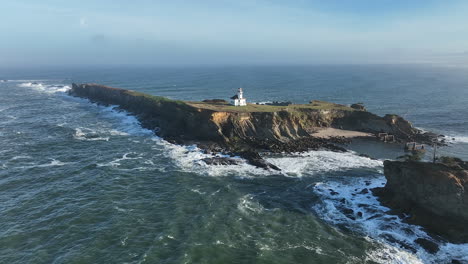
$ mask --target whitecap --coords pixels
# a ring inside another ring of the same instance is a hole
[[[37,91],[44,92],[50,94],[60,93],[64,93],[71,89],[71,87],[67,85],[62,85],[56,84],[50,85],[42,83],[32,82],[25,82],[18,85],[19,87],[30,88]]]
[[[110,138],[108,137],[102,137],[98,135],[100,134],[91,129],[87,128],[76,128],[73,137],[78,140],[91,141],[109,141]]]
[[[73,163],[71,162],[64,162],[54,159],[50,159],[52,160],[48,163],[41,164],[37,164],[26,166],[21,166],[16,168],[24,169],[39,168],[54,167],[58,166],[62,166]],[[29,164],[31,164],[30,162]]]
[[[199,190],[200,189],[193,189],[195,188],[189,190],[191,191],[198,194],[203,195],[207,194],[206,193]]]
[[[28,159],[32,158],[31,156],[27,155],[17,155],[19,156],[15,156],[12,158],[10,159],[13,161],[21,159]]]
[[[130,152],[122,155],[122,157],[120,158],[115,159],[110,162],[106,163],[98,163],[97,166],[100,167],[116,167],[121,166],[121,161],[128,160],[134,160],[142,158],[135,153],[137,152]],[[140,167],[138,168],[133,168],[134,170],[141,169],[145,169],[147,168]],[[138,156],[133,157],[129,157],[129,155],[136,155]]]
[[[256,213],[258,214],[264,211],[264,207],[257,201],[255,200],[253,195],[249,194],[248,194],[241,197],[238,202],[237,207],[243,214],[249,215],[252,213]]]

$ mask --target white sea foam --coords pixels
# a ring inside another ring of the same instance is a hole
[[[154,135],[153,131],[143,128],[137,118],[125,111],[117,109],[119,107],[114,105],[112,106],[103,106],[95,105],[100,108],[99,116],[104,118],[118,121],[115,127],[109,130],[110,135],[119,135],[123,136],[128,135]]]
[[[134,160],[142,158],[137,153],[133,152],[128,152],[130,153],[125,153],[122,157],[115,159],[110,162],[104,164],[100,163],[96,165],[99,167],[117,167],[122,165],[121,162],[127,160]],[[131,154],[134,157],[130,157]]]
[[[49,163],[37,164],[28,163],[33,165],[24,166],[16,167],[19,168],[24,169],[39,168],[54,167],[58,166],[62,166],[73,163],[71,162],[64,162],[54,159],[51,159],[51,161]]]
[[[383,163],[381,160],[373,160],[369,158],[359,156],[354,152],[346,152],[342,153],[329,151],[311,151],[303,153],[287,156],[275,157],[267,158],[266,160],[280,167],[283,171],[285,173],[290,176],[299,176],[312,175],[329,171],[340,171],[358,168],[366,168],[373,169],[381,172]]]
[[[468,143],[468,137],[467,135],[463,135],[461,134],[448,131],[447,130],[445,134],[444,132],[442,133],[446,135],[441,139],[443,139],[448,143]],[[429,132],[429,131],[423,128],[417,127],[417,129],[419,129],[424,132]]]
[[[468,144],[468,136],[459,135],[455,135],[453,136],[448,136],[444,137],[445,140],[450,143],[464,143]]]
[[[156,137],[152,139],[165,149],[165,153],[183,170],[216,176],[236,175],[242,177],[248,177],[261,175],[266,176],[280,173],[286,176],[296,177],[307,176],[330,171],[338,171],[359,168],[367,168],[378,173],[382,171],[382,161],[378,160],[373,160],[366,157],[361,157],[353,152],[340,153],[329,151],[312,151],[304,153],[292,155],[284,155],[272,157],[265,157],[267,161],[281,168],[281,172],[270,170],[264,170],[248,164],[239,157],[233,157],[241,163],[237,165],[208,165],[201,159],[214,157],[210,154],[204,154],[201,149],[194,146],[185,146],[175,145]],[[217,154],[216,157],[226,157],[225,155]]]
[[[78,140],[91,141],[109,141],[110,138],[108,137],[103,137],[99,136],[99,133],[91,129],[85,128],[77,128],[76,127],[75,132],[73,137]]]
[[[27,155],[20,155],[16,156],[13,156],[15,157],[11,158],[12,161],[24,159],[28,159],[32,158],[31,156]]]
[[[344,182],[335,182],[337,181],[316,184],[313,191],[321,196],[322,202],[314,206],[314,210],[326,221],[338,226],[343,225],[364,235],[369,237],[373,242],[378,242],[381,246],[379,249],[368,252],[368,259],[380,263],[446,263],[454,259],[468,262],[468,244],[457,245],[443,242],[436,240],[423,231],[421,227],[404,223],[399,217],[388,214],[389,208],[382,206],[378,201],[376,197],[371,194],[369,190],[376,187],[382,187],[385,183],[384,175],[371,178],[357,178]],[[421,246],[414,242],[418,238],[423,238],[438,244],[441,249],[435,254],[431,254],[425,251]],[[415,254],[407,248],[415,249]]]
[[[64,93],[71,89],[71,87],[67,85],[60,85],[56,84],[52,85],[42,83],[32,82],[24,82],[18,85],[19,87],[30,88],[37,91],[44,92],[50,94],[60,93]]]
[[[240,210],[243,214],[248,215],[252,213],[261,213],[264,209],[262,205],[257,201],[254,198],[251,194],[248,194],[241,197],[237,205],[238,210]]]
[[[172,159],[175,164],[182,170],[198,173],[203,175],[207,174],[211,176],[219,176],[236,175],[242,177],[248,177],[256,175],[268,175],[272,172],[261,169],[245,163],[240,157],[233,157],[241,163],[238,165],[230,165],[216,166],[207,164],[201,159],[213,157],[213,155],[203,153],[202,150],[195,146],[184,146],[172,144],[158,137],[153,137],[152,139],[156,144],[164,149],[164,154]],[[217,154],[216,157],[222,157],[225,155]]]

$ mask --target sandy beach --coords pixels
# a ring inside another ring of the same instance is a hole
[[[374,135],[369,133],[361,132],[358,131],[344,130],[332,128],[321,128],[315,132],[311,134],[312,136],[321,138],[340,137],[350,138],[361,137],[373,137]]]

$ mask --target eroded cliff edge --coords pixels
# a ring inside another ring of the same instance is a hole
[[[253,152],[260,151],[283,152],[292,152],[323,148],[339,151],[345,150],[333,144],[343,142],[338,138],[325,139],[313,137],[313,131],[319,128],[329,127],[371,133],[377,133],[384,132],[395,136],[396,140],[401,142],[410,141],[429,142],[432,135],[425,134],[411,125],[408,121],[396,115],[388,115],[381,117],[364,110],[360,110],[341,105],[317,101],[307,105],[295,105],[284,107],[263,107],[252,105],[246,107],[236,108],[206,104],[199,102],[188,102],[168,99],[163,97],[154,96],[130,90],[109,87],[96,84],[73,84],[70,94],[88,99],[97,103],[117,106],[136,115],[144,127],[155,131],[157,135],[180,144],[196,144],[205,149],[224,150],[234,153],[239,153],[251,162],[261,158]]]
[[[423,226],[433,233],[442,236],[450,241],[458,243],[468,243],[468,229],[465,227],[468,222],[468,163],[456,159],[448,164],[404,161],[384,161],[384,172],[387,182],[385,187],[374,189],[374,193],[378,196],[383,204],[393,209],[393,212],[399,214],[407,214],[406,221]]]

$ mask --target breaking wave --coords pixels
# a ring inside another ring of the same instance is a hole
[[[59,85],[57,84],[53,85],[35,82],[24,82],[18,85],[19,87],[30,88],[37,91],[44,92],[50,94],[60,93],[64,93],[71,89],[71,87],[67,85]]]
[[[444,138],[447,142],[452,143],[464,143],[468,144],[468,136],[458,135],[454,135],[456,136],[447,136]]]
[[[389,208],[382,206],[370,190],[377,187],[382,187],[386,181],[384,176],[379,175],[368,178],[356,178],[341,182],[322,182],[315,185],[313,191],[321,197],[321,202],[313,207],[319,216],[326,221],[340,228],[349,229],[360,233],[381,245],[379,249],[368,252],[368,259],[381,263],[450,263],[453,259],[468,262],[468,244],[458,245],[444,242],[431,237],[418,226],[407,224],[400,217],[388,214]],[[416,238],[431,241],[439,246],[439,251],[434,254],[428,252],[416,242]]]
[[[324,151],[313,151],[291,155],[267,158],[267,160],[281,168],[289,176],[301,176],[314,175],[320,173],[332,171],[340,171],[361,168],[367,168],[381,173],[383,164],[382,160],[374,160],[367,157],[362,157],[353,152],[344,152],[344,153],[328,151],[322,150]]]

